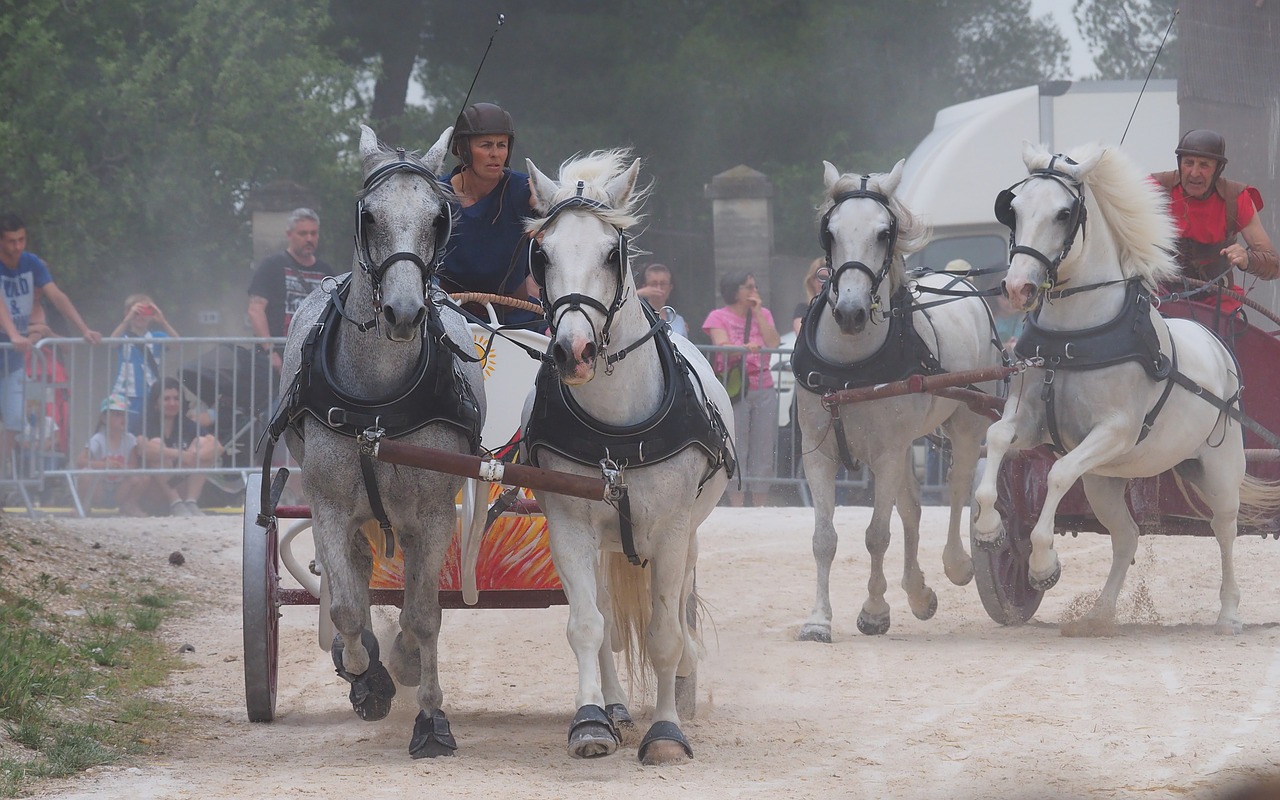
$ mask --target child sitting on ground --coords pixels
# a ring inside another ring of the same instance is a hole
[[[137,438],[127,430],[129,406],[128,398],[113,393],[101,402],[98,428],[75,459],[78,469],[133,469],[138,467]],[[120,514],[130,516],[149,516],[138,506],[138,498],[145,479],[138,475],[127,476],[118,474],[101,476],[83,475],[77,477],[77,489],[87,510],[99,504],[107,506],[114,502]]]

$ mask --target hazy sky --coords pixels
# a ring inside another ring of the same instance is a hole
[[[1031,15],[1036,18],[1049,14],[1053,17],[1059,28],[1070,44],[1071,52],[1069,67],[1070,73],[1068,77],[1078,79],[1093,72],[1094,68],[1093,62],[1080,35],[1072,15],[1073,0],[1030,0]]]

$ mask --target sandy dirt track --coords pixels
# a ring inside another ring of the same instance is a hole
[[[862,537],[869,510],[851,507],[837,512],[841,544],[833,574],[834,643],[827,645],[794,641],[813,600],[812,515],[808,509],[718,509],[702,529],[698,585],[713,618],[706,626],[708,653],[699,673],[697,718],[684,726],[697,760],[663,768],[640,767],[633,742],[605,760],[573,761],[564,748],[577,677],[564,632],[567,609],[445,611],[441,672],[447,711],[460,746],[455,758],[414,761],[406,753],[415,708],[410,691],[402,690],[388,720],[364,724],[352,714],[343,683],[317,644],[315,607],[284,609],[277,721],[266,725],[246,722],[242,685],[240,517],[226,516],[192,520],[74,520],[63,523],[73,535],[151,562],[178,548],[187,556],[172,578],[185,591],[208,599],[204,613],[168,623],[166,637],[195,651],[162,695],[190,711],[190,729],[153,759],[99,769],[75,781],[44,786],[38,796],[62,798],[441,797],[458,798],[776,798],[1209,798],[1251,776],[1280,772],[1277,708],[1280,703],[1280,542],[1242,538],[1236,548],[1245,632],[1233,638],[1214,635],[1219,575],[1217,546],[1209,539],[1145,537],[1123,598],[1119,634],[1105,638],[1064,638],[1059,624],[1104,582],[1111,544],[1099,534],[1058,539],[1064,575],[1029,625],[1005,628],[987,618],[974,586],[953,587],[941,573],[945,510],[926,508],[921,563],[940,600],[938,614],[929,622],[912,618],[900,587],[901,539],[896,531],[889,555],[892,628],[885,637],[863,637],[854,625],[868,578]],[[646,726],[649,701],[635,701],[632,711]],[[391,626],[384,609],[379,630]]]

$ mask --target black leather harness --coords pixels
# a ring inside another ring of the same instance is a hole
[[[700,448],[708,458],[708,467],[698,484],[698,493],[710,478],[723,467],[730,478],[736,473],[736,456],[726,426],[717,408],[707,397],[696,374],[671,341],[668,328],[664,324],[652,338],[659,357],[665,390],[657,411],[646,420],[632,425],[614,426],[593,419],[578,404],[556,374],[554,365],[545,361],[536,378],[534,402],[522,441],[532,465],[538,466],[540,452],[546,450],[583,465],[616,470],[619,474],[629,466],[651,466],[669,459],[690,447]],[[640,564],[632,535],[629,503],[624,486],[618,504],[623,551],[632,564]]]
[[[430,304],[420,337],[421,345],[417,364],[405,382],[382,398],[358,397],[338,388],[334,379],[337,333],[342,319],[340,307],[351,287],[346,280],[331,292],[331,298],[319,320],[310,327],[301,349],[301,368],[281,399],[267,429],[269,439],[264,457],[264,487],[268,482],[273,446],[289,427],[303,439],[302,417],[308,415],[341,435],[357,437],[367,429],[381,429],[389,439],[404,436],[435,422],[454,426],[467,437],[471,453],[478,452],[481,420],[478,401],[454,362],[458,350],[443,328],[438,308]],[[388,558],[394,553],[394,537],[376,485],[371,458],[361,453],[361,470],[372,510],[386,536]]]
[[[1057,370],[1090,370],[1113,366],[1130,361],[1138,362],[1153,381],[1167,381],[1160,397],[1144,417],[1135,445],[1146,439],[1175,384],[1188,389],[1236,420],[1244,422],[1239,406],[1241,387],[1228,399],[1217,398],[1178,370],[1176,347],[1170,337],[1170,355],[1162,353],[1158,334],[1151,317],[1151,294],[1149,289],[1137,279],[1128,282],[1124,304],[1119,314],[1110,321],[1091,328],[1067,331],[1048,330],[1038,325],[1039,307],[1029,315],[1015,346],[1015,355],[1021,359],[1043,357],[1045,374],[1041,396],[1045,406],[1047,426],[1053,450],[1061,455],[1067,452],[1061,438],[1056,417],[1055,375]],[[1236,361],[1236,374],[1241,374]]]
[[[884,344],[872,355],[860,361],[848,363],[830,361],[817,353],[816,334],[820,315],[828,304],[827,291],[819,292],[806,311],[792,356],[791,364],[798,386],[811,392],[823,394],[844,389],[858,388],[903,380],[915,375],[933,375],[946,371],[914,326],[913,297],[909,287],[903,285],[890,298],[889,331]],[[832,407],[831,416],[841,462],[851,471],[857,469],[858,464],[849,451],[842,419],[838,407]]]

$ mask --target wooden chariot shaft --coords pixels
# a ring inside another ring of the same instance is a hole
[[[563,472],[543,469],[530,466],[483,459],[472,455],[430,448],[385,439],[376,443],[372,455],[383,462],[419,468],[509,485],[544,491],[603,502],[606,492],[606,485],[603,478],[594,478]]]
[[[829,410],[844,404],[917,393],[929,393],[963,401],[980,413],[993,410],[998,413],[1003,407],[1003,399],[975,391],[959,388],[971,384],[1003,379],[1026,368],[1026,364],[1016,364],[1011,366],[993,367],[929,375],[915,375],[903,380],[857,388],[835,391],[823,396],[823,405]]]

